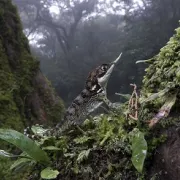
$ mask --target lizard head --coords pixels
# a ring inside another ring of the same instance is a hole
[[[97,91],[97,92],[101,89],[105,89],[107,85],[109,78],[113,71],[115,65],[119,60],[122,54],[123,53],[121,53],[118,58],[114,61],[108,64],[103,64],[97,67],[97,68],[90,72],[90,73],[87,79],[86,83],[86,87],[91,91]]]

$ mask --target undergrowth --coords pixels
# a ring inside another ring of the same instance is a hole
[[[33,126],[32,129],[36,136],[36,143],[40,145],[43,150],[47,152],[51,160],[51,163],[43,165],[38,163],[32,164],[31,176],[29,176],[28,180],[38,180],[42,177],[40,173],[43,169],[49,167],[53,170],[58,170],[58,175],[55,179],[59,180],[61,179],[65,180],[74,179],[82,180],[87,179],[91,180],[95,179],[118,180],[122,179],[123,180],[127,179],[130,180],[145,179],[146,175],[146,167],[148,167],[148,163],[140,162],[134,167],[132,159],[132,152],[133,150],[132,141],[137,141],[132,137],[138,136],[142,134],[142,142],[137,142],[135,149],[139,147],[138,152],[139,159],[147,157],[150,158],[155,148],[162,142],[164,142],[163,138],[159,135],[152,137],[152,134],[148,131],[146,127],[137,121],[131,119],[127,119],[124,114],[116,112],[112,112],[109,114],[103,114],[92,119],[86,119],[84,123],[79,127],[75,126],[70,126],[60,137],[42,135],[43,128],[39,126]],[[147,153],[145,148],[144,157],[142,152],[143,150],[141,146],[146,147],[143,143],[145,143],[144,134],[146,138],[151,137],[153,141],[149,140],[148,147],[151,151]],[[142,172],[137,171],[138,166],[142,166]],[[18,166],[13,169],[16,172],[20,170]],[[37,138],[38,134],[39,138]]]

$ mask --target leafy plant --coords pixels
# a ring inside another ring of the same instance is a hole
[[[23,167],[23,169],[27,167],[25,166],[29,166],[35,164],[36,162],[31,159],[25,158],[21,158],[17,160],[11,165],[10,170],[16,170],[16,172],[18,168],[18,171],[22,170]]]
[[[3,150],[0,150],[0,156],[5,157],[13,158],[20,157],[24,157],[20,155],[15,155],[7,152]]]
[[[0,129],[0,139],[4,140],[14,145],[20,149],[24,152],[26,152],[28,156],[37,161],[38,162],[44,163],[48,163],[49,161],[49,159],[46,153],[42,150],[41,149],[34,141],[30,139],[26,136],[21,133],[18,132],[14,130],[6,129]]]
[[[135,129],[131,132],[132,138],[131,136],[132,150],[132,157],[131,159],[134,166],[138,171],[138,172],[142,173],[143,168],[145,159],[147,154],[147,143],[144,137],[144,134],[137,129]]]
[[[60,173],[56,170],[52,170],[52,168],[48,167],[47,168],[41,171],[41,178],[46,179],[55,179],[59,174]]]
[[[87,149],[89,150],[84,150],[81,152],[80,153],[78,156],[77,161],[79,163],[80,163],[84,160],[87,159],[91,150],[92,149]]]

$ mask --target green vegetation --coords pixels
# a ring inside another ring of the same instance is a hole
[[[39,86],[43,81],[43,85],[47,87],[43,91],[39,91],[39,87],[37,85],[37,74],[39,74],[39,62],[32,57],[28,43],[28,41],[23,32],[19,17],[17,13],[17,10],[10,0],[1,0],[0,3],[0,71],[0,128],[10,128],[15,129],[22,132],[25,126],[29,125],[32,123],[36,123],[44,121],[48,121],[47,123],[52,124],[60,120],[61,118],[64,107],[61,99],[57,97],[54,92],[48,84],[46,80],[42,75],[41,80],[38,84]],[[14,175],[11,176],[7,167],[12,162],[10,162],[3,158],[4,159],[0,159],[0,177],[3,177],[7,179],[17,179]],[[1,141],[0,140],[0,145],[16,152],[19,152],[10,146]],[[44,112],[48,109],[47,116]],[[45,116],[42,119],[42,114]],[[43,92],[46,90],[47,93]]]
[[[167,44],[167,45],[163,47],[158,55],[149,60],[149,66],[146,70],[146,74],[143,81],[144,85],[143,84],[143,89],[144,93],[153,93],[161,91],[169,87],[169,91],[178,90],[180,82],[180,42],[179,44],[180,36],[180,28],[176,28],[176,33],[170,40]]]
[[[84,132],[80,131],[75,127],[71,127],[62,135],[57,138],[53,136],[48,137],[46,136],[42,136],[43,132],[41,128],[33,127],[37,131],[33,131],[40,139],[35,141],[41,146],[43,150],[47,152],[50,158],[52,163],[40,164],[38,162],[34,163],[30,161],[23,162],[17,165],[13,170],[17,170],[19,171],[26,165],[32,166],[31,179],[40,179],[40,173],[42,170],[41,176],[45,178],[46,171],[48,171],[47,176],[51,175],[50,170],[55,170],[56,177],[59,173],[59,179],[70,179],[74,176],[74,179],[86,179],[84,178],[93,179],[101,178],[110,179],[136,179],[142,175],[135,170],[135,166],[140,173],[142,170],[147,151],[146,141],[143,143],[144,135],[137,129],[128,129],[131,127],[136,127],[136,123],[132,121],[133,125],[128,124],[131,123],[123,116],[117,113],[113,113],[108,115],[102,115],[93,119],[85,121],[81,128]],[[135,152],[133,156],[134,168],[131,160],[131,151]],[[15,164],[21,160],[23,158],[16,160]],[[22,142],[27,142],[23,138]],[[131,140],[133,145],[131,150]],[[142,146],[136,147],[140,144],[141,142]]]
[[[49,156],[51,163],[38,163],[38,159],[31,154],[32,160],[25,160],[24,157],[19,157],[10,168],[16,172],[27,167],[31,167],[29,179],[38,180],[41,178],[46,179],[65,179],[63,180],[74,179],[129,179],[133,180],[142,179],[147,179],[149,164],[148,159],[151,159],[153,153],[157,146],[166,141],[166,136],[163,135],[155,130],[149,131],[144,122],[146,122],[156,115],[155,114],[163,104],[171,110],[173,105],[175,104],[175,108],[179,97],[179,68],[180,66],[178,57],[180,30],[178,27],[174,36],[161,51],[156,57],[147,61],[152,64],[147,69],[146,75],[144,79],[144,84],[139,101],[138,120],[132,119],[134,111],[134,109],[131,109],[128,102],[123,105],[117,112],[110,112],[106,115],[103,114],[87,120],[78,128],[75,126],[71,126],[60,135],[54,130],[54,134],[48,136],[43,133],[47,130],[39,126],[33,126],[32,131],[34,136],[34,140]],[[23,153],[29,154],[29,152],[25,149]],[[22,139],[22,143],[26,143],[26,139]],[[136,97],[132,96],[128,101],[133,99]],[[172,104],[170,100],[174,99]],[[7,156],[8,153],[3,153]]]
[[[50,122],[56,122],[60,120],[62,115],[63,109],[63,104],[60,98],[55,96],[51,86],[45,77],[39,73],[39,62],[32,57],[29,47],[27,39],[23,33],[18,14],[16,9],[11,3],[11,1],[1,1],[0,4],[1,5],[0,12],[0,22],[1,26],[0,33],[0,94],[0,111],[1,127],[9,127],[13,128],[17,130],[22,130],[27,123],[27,119],[30,122],[37,122],[41,120],[37,113],[35,111],[41,111],[46,110],[49,123]],[[32,96],[36,97],[34,104],[40,104],[36,110],[33,109]],[[54,117],[56,113],[56,120]]]
[[[165,46],[161,49],[159,54],[150,59],[144,62],[148,62],[149,66],[145,71],[146,71],[146,75],[144,77],[143,81],[143,85],[141,93],[141,103],[146,101],[146,105],[151,112],[166,109],[167,115],[168,115],[173,105],[175,105],[174,110],[178,114],[179,103],[180,91],[179,92],[180,86],[180,80],[179,76],[180,72],[180,41],[179,43],[180,37],[180,28],[176,28],[176,34],[171,38],[170,39],[166,46]],[[174,122],[173,118],[171,118],[170,121]],[[170,123],[168,122],[168,124],[172,124]],[[164,124],[167,122],[163,123]]]
[[[39,71],[39,63],[31,56],[27,40],[23,34],[16,9],[9,0],[2,0],[0,3],[0,70],[0,126],[4,129],[0,129],[0,139],[4,140],[0,145],[5,149],[0,151],[1,160],[0,167],[0,176],[8,180],[13,178],[15,180],[23,179],[27,180],[52,179],[90,179],[127,180],[147,179],[151,159],[154,151],[158,146],[166,141],[166,137],[155,130],[149,130],[146,124],[160,109],[164,112],[168,109],[167,117],[170,111],[175,110],[179,107],[180,65],[179,61],[180,53],[180,28],[176,29],[176,33],[158,55],[147,61],[151,64],[146,70],[146,74],[143,81],[143,86],[137,109],[131,109],[129,105],[133,97],[123,104],[121,108],[117,111],[104,114],[86,120],[80,127],[71,126],[59,136],[55,129],[53,134],[48,136],[43,133],[47,130],[39,126],[33,126],[32,129],[34,139],[32,140],[17,131],[6,129],[10,128],[22,131],[25,125],[44,121],[48,124],[54,124],[62,118],[63,107],[61,99],[56,97],[52,88]],[[4,145],[5,141],[15,145],[18,149],[8,145]],[[138,109],[137,120],[132,118]],[[13,162],[6,159],[4,157],[13,158]],[[9,173],[9,168],[14,174]]]

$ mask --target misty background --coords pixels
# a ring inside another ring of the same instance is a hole
[[[49,79],[59,95],[67,105],[80,93],[84,86],[85,80],[91,70],[99,65],[103,63],[107,63],[113,60],[123,51],[123,55],[121,61],[116,67],[108,83],[108,97],[112,100],[119,101],[120,97],[115,95],[115,92],[126,93],[131,93],[130,83],[136,83],[140,89],[141,83],[146,65],[144,64],[134,64],[138,60],[144,60],[156,55],[174,33],[174,29],[178,26],[180,18],[180,0],[87,0],[12,0],[17,5],[21,19],[23,23],[24,31],[29,40],[31,48],[33,54],[40,62],[41,69],[44,75]]]

